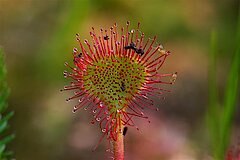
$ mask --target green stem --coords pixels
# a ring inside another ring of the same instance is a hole
[[[114,159],[117,160],[124,160],[124,137],[122,132],[119,132],[119,130],[123,131],[124,126],[122,125],[120,125],[118,131],[117,135],[117,139],[118,140],[114,141]]]

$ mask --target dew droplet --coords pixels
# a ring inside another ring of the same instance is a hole
[[[96,117],[96,121],[98,121],[98,122],[102,119],[98,117],[97,119]]]
[[[73,52],[77,52],[79,50],[77,48],[73,48]]]
[[[76,111],[78,110],[74,109],[73,108],[72,113],[76,113]]]
[[[74,109],[77,109],[79,107],[76,105],[75,104]]]
[[[69,102],[70,100],[71,99],[66,99],[66,102]]]
[[[68,66],[68,62],[65,62],[64,65],[67,66]]]
[[[79,98],[81,99],[77,100],[81,103],[83,100],[83,98]]]
[[[105,131],[106,133],[106,129],[102,129],[103,134]]]
[[[172,53],[170,51],[166,51],[166,55],[170,55]]]
[[[75,90],[74,95],[76,95],[80,92],[76,91]],[[74,84],[70,84],[73,86],[74,86]]]
[[[103,106],[103,102],[100,102],[99,106],[102,108]]]
[[[96,109],[95,109],[91,112],[96,113]]]

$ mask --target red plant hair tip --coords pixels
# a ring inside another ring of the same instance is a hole
[[[145,40],[144,33],[140,31],[140,23],[138,23],[136,29],[129,29],[130,25],[130,21],[127,21],[125,29],[123,26],[119,31],[116,22],[110,30],[100,29],[100,34],[98,35],[93,27],[90,33],[91,41],[85,39],[83,44],[80,40],[79,34],[76,34],[76,38],[79,44],[79,49],[73,47],[73,59],[75,67],[71,67],[66,61],[65,65],[72,71],[70,72],[64,71],[64,77],[71,78],[72,80],[71,85],[65,87],[60,91],[71,90],[75,90],[76,91],[73,96],[66,100],[79,99],[78,104],[73,107],[73,113],[84,108],[84,110],[89,110],[93,117],[92,124],[97,122],[103,134],[94,150],[103,139],[105,137],[111,141],[116,141],[118,132],[123,132],[123,126],[133,126],[140,130],[136,127],[133,119],[138,118],[143,118],[149,121],[147,116],[144,115],[144,109],[147,108],[157,110],[153,105],[152,97],[161,98],[162,94],[169,91],[158,87],[164,84],[174,84],[178,73],[170,74],[160,74],[159,71],[168,56],[170,52],[163,49],[162,45],[154,46],[156,40],[156,36],[152,39]]]

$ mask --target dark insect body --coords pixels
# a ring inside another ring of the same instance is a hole
[[[142,56],[144,54],[144,50],[141,48],[138,49],[138,47],[137,49],[135,43],[131,42],[129,46],[126,46],[123,48],[128,49],[132,49],[133,50],[138,54]]]
[[[123,132],[124,137],[125,136],[127,132],[128,128],[126,127],[124,127]]]
[[[79,53],[77,56],[77,58],[81,58],[82,54],[83,53]]]
[[[109,36],[107,34],[105,37],[104,35],[104,40],[109,40]]]
[[[123,48],[127,49],[131,49],[136,50],[136,46],[134,42],[131,42],[129,46],[126,46]]]
[[[142,56],[144,54],[144,50],[140,48],[141,49],[136,49],[135,52],[140,55]]]

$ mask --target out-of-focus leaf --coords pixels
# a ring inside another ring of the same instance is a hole
[[[218,160],[224,159],[226,150],[227,149],[231,132],[232,122],[236,108],[237,104],[237,98],[239,90],[239,83],[240,63],[239,65],[240,59],[240,21],[240,14],[239,16],[238,29],[237,38],[237,42],[236,51],[233,58],[229,73],[227,79],[227,84],[225,89],[225,93],[223,103],[221,109],[218,105],[219,101],[217,97],[216,73],[216,47],[215,42],[216,42],[214,34],[212,34],[212,41],[210,66],[209,99],[209,110],[208,119],[210,130],[211,137],[213,145],[213,150],[215,159]]]
[[[9,112],[5,113],[6,110],[8,105],[7,104],[7,99],[9,95],[9,91],[6,80],[6,69],[4,63],[4,59],[3,52],[0,47],[0,133],[2,134],[8,127],[8,120],[13,116],[13,112]],[[12,135],[2,136],[1,135],[2,139],[0,141],[0,160],[6,160],[10,158],[7,158],[7,151],[5,151],[6,145],[8,143],[15,137],[14,134],[10,134]]]
[[[230,130],[232,126],[232,122],[234,114],[234,112],[236,109],[237,104],[237,99],[239,88],[239,67],[240,69],[239,63],[239,59],[240,49],[239,47],[237,51],[235,54],[233,62],[231,68],[228,78],[228,81],[225,93],[224,102],[224,109],[222,117],[222,125],[221,129],[222,129],[220,133],[221,133],[222,145],[222,150],[225,151],[228,145],[229,139]]]
[[[8,122],[7,124],[7,121],[3,121],[0,125],[0,133],[1,133],[6,130]]]
[[[12,117],[14,113],[13,112],[9,112],[8,114],[3,117],[0,121],[0,133],[4,131],[5,130],[6,130],[8,122],[8,120]]]
[[[6,147],[5,145],[1,145],[0,148],[0,154],[1,156],[4,151]]]
[[[209,102],[207,119],[210,131],[211,137],[213,144],[212,143],[213,150],[215,150],[214,147],[216,146],[214,146],[218,141],[220,137],[219,136],[219,125],[218,118],[219,120],[218,96],[217,92],[216,75],[216,66],[217,48],[217,33],[216,31],[212,31],[211,36],[211,40],[210,49],[211,47],[210,53],[209,72]]]
[[[0,141],[0,146],[4,145],[12,141],[15,137],[15,135],[13,134],[11,135],[9,135],[4,138],[1,140]]]

